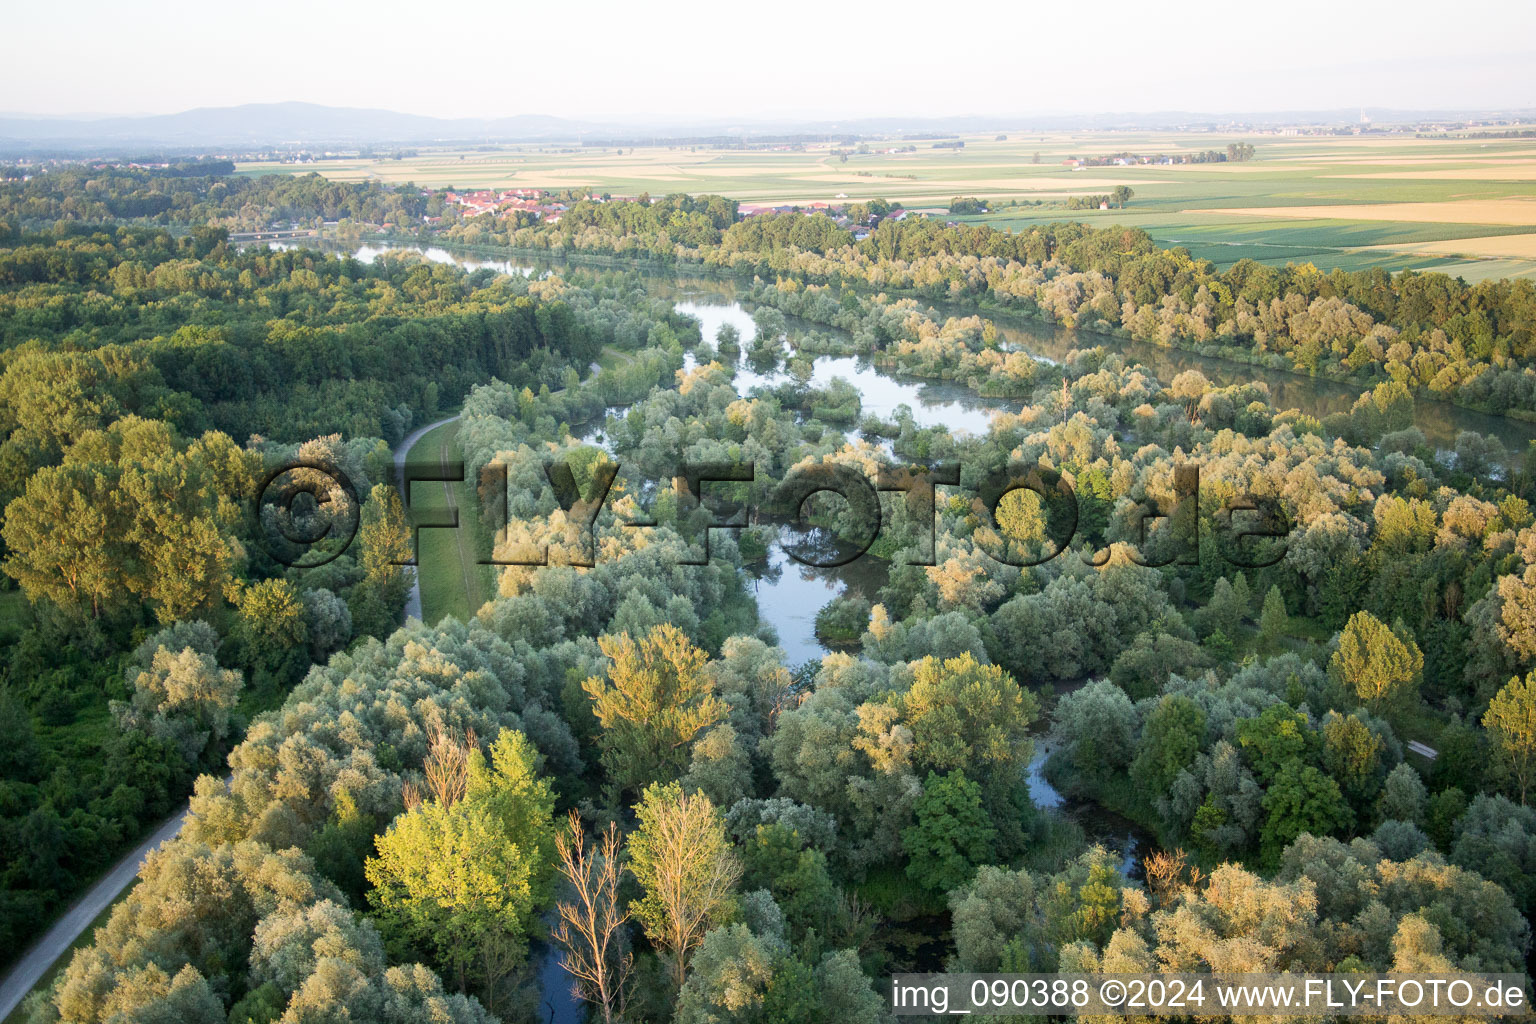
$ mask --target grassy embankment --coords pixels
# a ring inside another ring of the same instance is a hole
[[[491,566],[478,564],[490,551],[490,539],[478,513],[480,503],[472,481],[445,483],[422,480],[413,483],[410,503],[412,514],[439,520],[448,509],[458,509],[460,526],[456,529],[421,528],[418,535],[418,555],[423,619],[430,625],[449,615],[467,622],[495,592]],[[456,441],[459,424],[457,420],[435,427],[416,442],[407,455],[407,464],[428,467],[435,471],[461,457]]]

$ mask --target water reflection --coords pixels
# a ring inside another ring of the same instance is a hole
[[[565,967],[565,953],[551,943],[541,943],[536,949],[536,972],[540,997],[538,1020],[552,1024],[579,1024],[586,1019],[586,1003],[574,991],[575,979]]]
[[[1123,354],[1128,361],[1143,364],[1155,377],[1166,382],[1185,370],[1197,369],[1219,387],[1249,382],[1264,382],[1277,409],[1293,408],[1320,419],[1335,412],[1347,412],[1363,389],[1359,386],[1267,368],[1198,353],[1070,329],[1005,312],[989,311],[986,316],[998,326],[1001,345],[1046,361],[1059,362],[1072,350],[1103,346]],[[738,303],[743,286],[733,278],[648,271],[642,275],[649,292],[670,299],[705,322],[704,338],[712,341],[719,324],[729,321],[741,331],[744,345],[753,335],[751,318]],[[1420,397],[1416,398],[1415,421],[1431,445],[1443,451],[1451,448],[1459,431],[1470,430],[1499,438],[1511,453],[1520,453],[1536,438],[1536,425]],[[1007,407],[1006,401],[981,399],[959,385],[921,383],[912,385],[924,397],[912,404],[914,412],[934,412],[919,424],[953,423],[948,414],[965,412],[968,429],[986,430],[986,409]],[[547,261],[537,264],[525,260],[480,258],[437,247],[378,243],[345,248],[360,260],[369,261],[389,250],[416,250],[432,261],[526,276],[546,273],[559,264]],[[871,413],[899,404],[871,391],[864,404]],[[973,315],[976,311],[963,305],[939,303],[934,307],[946,315]],[[900,380],[871,367],[858,385]],[[272,249],[314,248],[270,241]]]
[[[846,593],[873,601],[887,580],[887,564],[867,555],[839,567],[819,568],[796,562],[784,551],[782,539],[770,547],[765,565],[747,567],[761,619],[774,627],[790,668],[808,661],[817,661],[835,649],[816,636],[815,616],[833,598]]]
[[[1089,841],[1100,845],[1119,858],[1118,870],[1124,877],[1139,879],[1145,876],[1141,858],[1156,845],[1150,835],[1136,823],[1091,801],[1069,799],[1059,792],[1044,775],[1044,766],[1052,751],[1048,743],[1037,740],[1034,756],[1028,767],[1026,782],[1031,799],[1036,807],[1065,814],[1080,825]]]
[[[391,251],[413,251],[432,262],[463,267],[469,270],[489,269],[509,275],[530,276],[541,272],[533,265],[520,261],[479,258],[433,246],[406,246],[384,243],[360,245],[352,253],[353,257],[366,264],[371,263],[379,256]]]
[[[861,415],[874,415],[883,420],[893,419],[899,407],[906,406],[918,427],[946,426],[957,433],[985,434],[990,428],[991,413],[999,409],[1017,409],[1020,403],[1004,399],[983,397],[963,385],[901,377],[876,368],[866,357],[816,356],[808,386],[822,389],[839,377],[856,387],[861,397]],[[675,309],[701,321],[703,338],[712,343],[720,326],[728,324],[737,329],[744,350],[757,335],[751,316],[734,300],[710,291],[674,301]],[[743,396],[756,387],[777,387],[793,379],[781,364],[761,370],[745,355],[721,354],[718,360],[735,367],[734,384]],[[789,319],[791,348],[796,338],[809,331],[846,338],[844,330]]]

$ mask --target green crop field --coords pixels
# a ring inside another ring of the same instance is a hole
[[[1164,244],[1187,246],[1194,255],[1225,265],[1247,257],[1274,264],[1307,260],[1321,266],[1453,269],[1472,278],[1536,273],[1536,139],[1455,138],[1420,139],[1405,135],[1295,136],[1198,132],[1088,132],[964,137],[964,149],[936,148],[932,138],[864,142],[861,150],[827,143],[776,149],[722,149],[705,146],[601,147],[538,145],[435,152],[399,159],[331,159],[303,164],[242,164],[241,173],[319,173],[337,180],[416,184],[431,189],[492,187],[585,188],[613,194],[716,193],[755,203],[830,203],[882,197],[940,215],[954,196],[975,196],[992,205],[988,214],[954,219],[1008,228],[1066,218],[1140,226]],[[1151,158],[1224,150],[1233,142],[1253,145],[1252,161],[1075,167],[1070,162],[1128,154]],[[1135,193],[1126,209],[1068,210],[1068,198],[1106,194],[1121,184]]]
[[[488,549],[478,512],[478,500],[470,483],[445,484],[420,480],[412,486],[411,511],[425,518],[439,518],[451,500],[459,512],[459,529],[422,528],[419,532],[418,553],[423,619],[430,625],[451,614],[462,621],[470,619],[495,592],[490,567],[476,563]],[[412,465],[438,466],[442,461],[461,458],[455,440],[459,422],[453,421],[431,430],[412,447],[406,459]]]

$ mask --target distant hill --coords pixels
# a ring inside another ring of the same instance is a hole
[[[452,142],[570,140],[593,131],[612,131],[612,128],[541,115],[525,115],[495,119],[444,119],[373,109],[332,107],[307,103],[292,102],[216,108],[200,108],[169,115],[77,119],[0,116],[0,148],[49,148],[86,150],[109,146],[143,146],[188,147]]]
[[[372,146],[587,140],[626,145],[728,138],[807,138],[922,136],[997,131],[1212,129],[1286,124],[1345,125],[1357,123],[1363,112],[1376,126],[1485,118],[1531,117],[1533,111],[1440,111],[1357,109],[1222,113],[1169,111],[1082,114],[1042,113],[1017,115],[930,117],[865,117],[830,120],[758,119],[742,121],[675,118],[599,123],[532,114],[500,118],[437,118],[376,109],[333,107],[309,103],[289,102],[195,109],[167,115],[84,118],[0,114],[0,155],[57,153],[103,155],[275,147]]]

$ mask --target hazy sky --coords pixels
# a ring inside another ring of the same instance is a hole
[[[1529,0],[1233,2],[1036,2],[783,0],[777,3],[681,2],[530,5],[466,0],[445,7],[392,0],[273,0],[257,5],[181,0],[144,4],[107,0],[41,3],[8,3],[6,59],[0,63],[0,111],[36,113],[168,113],[195,107],[295,100],[444,116],[501,116],[532,113],[599,119],[645,116],[726,118],[895,116],[1171,110],[1226,111],[1368,106],[1408,108],[1536,107],[1536,4]]]

